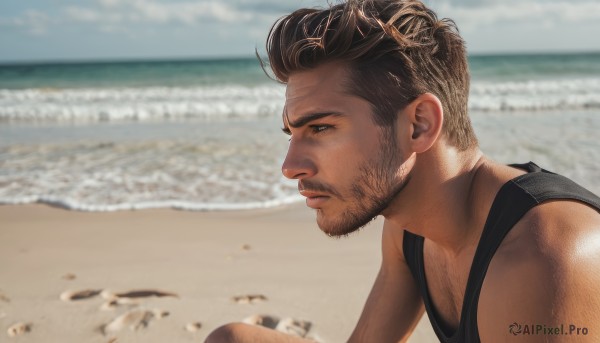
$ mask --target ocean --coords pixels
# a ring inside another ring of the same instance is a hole
[[[266,77],[255,58],[241,59],[175,61],[141,61],[82,63],[13,64],[0,65],[0,204],[44,203],[69,209],[87,211],[108,211],[166,207],[184,210],[231,210],[275,207],[304,200],[297,193],[296,182],[284,179],[279,170],[287,149],[287,139],[280,129],[285,87]],[[600,53],[580,54],[496,55],[470,57],[471,76],[470,113],[483,153],[503,163],[534,161],[544,167],[572,178],[596,193],[600,193]]]

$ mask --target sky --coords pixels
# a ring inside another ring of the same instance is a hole
[[[0,62],[140,59],[244,57],[253,55],[255,47],[264,52],[264,40],[270,27],[276,19],[300,7],[328,6],[325,0],[64,0],[0,0]],[[424,0],[428,5],[436,11],[439,17],[448,17],[455,20],[471,54],[565,52],[600,51],[600,0]]]

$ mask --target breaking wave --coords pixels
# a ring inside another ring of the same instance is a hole
[[[0,122],[82,122],[86,123],[132,121],[162,121],[192,119],[209,120],[223,120],[239,118],[255,118],[273,116],[281,113],[284,100],[284,86],[274,84],[251,87],[239,85],[192,87],[101,88],[67,89],[36,89],[0,90]],[[529,111],[573,109],[600,109],[600,78],[584,79],[543,80],[516,82],[473,81],[469,106],[472,111]]]

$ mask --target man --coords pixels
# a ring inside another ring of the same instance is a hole
[[[286,177],[297,180],[300,193],[306,197],[306,205],[316,210],[318,227],[330,236],[348,235],[381,214],[385,217],[382,240],[383,262],[359,321],[348,341],[380,343],[406,341],[425,310],[441,342],[567,342],[600,342],[600,221],[598,197],[560,176],[543,171],[534,164],[507,166],[496,163],[481,154],[467,114],[469,79],[464,43],[451,20],[441,20],[420,2],[411,0],[351,0],[325,10],[301,9],[276,22],[270,33],[267,44],[270,66],[278,80],[287,84],[285,109],[283,115],[284,131],[290,135],[289,151],[281,169]],[[231,323],[212,332],[206,342],[304,342],[264,328]]]

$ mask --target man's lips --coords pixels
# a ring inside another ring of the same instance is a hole
[[[300,193],[300,194],[306,197],[306,202],[307,206],[316,209],[320,208],[330,197],[324,193],[320,193],[307,190],[302,190],[301,188]]]
[[[299,190],[299,191],[301,195],[307,197],[307,198],[324,197],[328,195],[325,195],[325,194],[313,191],[302,189]]]

